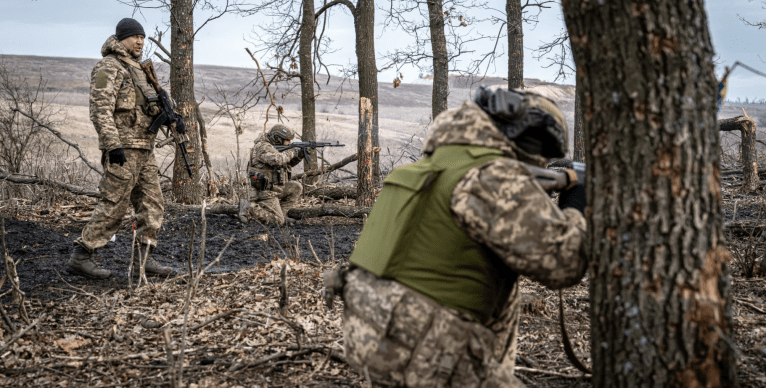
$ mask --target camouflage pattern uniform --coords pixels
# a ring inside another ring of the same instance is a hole
[[[344,323],[344,343],[346,360],[359,371],[366,370],[375,381],[409,387],[524,387],[513,375],[516,353],[516,337],[520,312],[518,282],[514,282],[507,300],[501,301],[488,321],[478,322],[475,317],[443,306],[394,280],[381,278],[357,266],[348,272],[325,275],[343,280],[327,281],[329,293],[341,294],[345,300]],[[467,171],[453,190],[449,206],[454,222],[475,242],[488,249],[500,260],[496,263],[498,272],[507,269],[553,288],[561,288],[576,284],[584,274],[588,264],[581,250],[586,228],[584,217],[579,211],[570,208],[559,210],[522,162],[544,166],[545,158],[525,153],[496,128],[490,117],[473,102],[467,101],[459,108],[446,111],[435,118],[424,152],[429,156],[439,147],[453,145],[472,145],[501,150],[504,155]]]
[[[268,181],[267,187],[263,190],[253,185],[255,190],[250,199],[250,206],[247,212],[248,218],[264,223],[269,223],[279,225],[285,225],[287,212],[296,205],[302,193],[302,185],[298,182],[290,180],[292,168],[301,162],[302,156],[298,149],[291,149],[280,153],[267,138],[266,134],[262,134],[254,141],[254,146],[251,150],[249,172],[262,173]],[[279,124],[271,128],[283,127]]]
[[[105,245],[117,231],[128,208],[128,201],[133,204],[136,214],[137,235],[141,243],[156,246],[158,231],[162,223],[164,207],[157,166],[153,151],[155,136],[147,131],[152,122],[152,116],[159,112],[146,107],[146,97],[155,94],[139,65],[113,34],[105,42],[101,51],[103,58],[94,68],[91,75],[90,94],[90,117],[99,136],[99,147],[102,151],[102,164],[105,172],[98,187],[102,196],[89,222],[76,242],[90,252]],[[123,147],[127,161],[123,166],[109,163],[107,152]]]

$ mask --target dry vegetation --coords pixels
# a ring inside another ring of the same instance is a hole
[[[78,234],[93,209],[96,200],[44,185],[17,185],[0,180],[0,216],[15,220],[50,238],[37,241],[8,229],[9,254],[4,256],[4,276],[38,261],[37,270],[0,280],[1,325],[0,386],[165,386],[220,387],[368,386],[368,382],[343,361],[340,305],[327,312],[320,295],[322,271],[347,263],[347,253],[340,252],[340,245],[353,248],[361,222],[335,217],[306,221],[291,229],[275,230],[253,225],[239,226],[226,215],[205,221],[209,237],[175,249],[189,252],[160,258],[182,268],[178,275],[167,279],[153,279],[139,285],[133,281],[93,282],[56,272],[68,255],[69,244]],[[766,208],[762,190],[754,194],[741,194],[736,133],[724,137],[722,184],[728,243],[733,257],[733,312],[741,378],[744,387],[766,387],[766,271],[758,267],[764,255],[763,214]],[[519,354],[516,374],[531,387],[590,387],[589,378],[576,371],[564,354],[558,327],[557,294],[525,279],[521,281],[525,300],[519,333]],[[422,85],[401,85],[397,90],[381,84],[381,168],[385,171],[418,158],[422,139],[426,136],[427,110],[409,106],[428,106]],[[27,57],[8,58],[32,69],[57,70],[48,85],[60,92],[54,110],[65,106],[66,121],[54,122],[69,139],[79,143],[90,161],[100,161],[96,135],[87,117],[87,80],[70,74],[87,74],[94,61]],[[333,93],[342,83],[336,79],[320,99],[317,117],[317,138],[338,140],[350,146],[325,152],[326,163],[337,161],[355,151],[357,119],[353,84],[347,85],[343,95]],[[99,175],[82,164],[75,152],[38,127],[40,131],[33,145],[46,152],[32,152],[22,173],[94,188]],[[221,197],[209,199],[218,203],[236,203],[231,185],[237,169],[232,151],[237,137],[231,120],[215,115],[217,108],[211,101],[202,105],[202,114],[209,119],[208,135]],[[576,354],[589,365],[589,293],[587,280],[564,293],[566,324]],[[197,67],[208,84],[243,81],[247,70],[201,66]],[[263,110],[252,109],[242,121],[241,147],[247,151],[262,127]],[[191,216],[187,211],[168,211],[166,233],[185,236],[191,231],[177,228],[180,219]],[[282,101],[289,126],[301,126],[297,100],[287,96]],[[260,258],[235,268],[226,263],[222,271],[215,259],[219,251],[225,259],[244,255]],[[566,112],[571,112],[571,90],[541,84],[549,93],[557,93]],[[747,113],[760,119],[759,128],[766,127],[766,109],[747,105]],[[160,149],[156,155],[164,175],[171,160],[168,149]],[[129,244],[114,244],[121,247],[110,263],[130,258]],[[324,179],[333,182],[353,175],[353,165]],[[132,216],[126,218],[117,239],[129,239]],[[325,236],[327,244],[307,246],[310,234]],[[741,114],[740,107],[723,107],[722,118]],[[350,224],[344,233],[333,235],[330,224]],[[307,206],[332,201],[321,196],[303,200]],[[766,154],[763,144],[758,145],[760,155]]]

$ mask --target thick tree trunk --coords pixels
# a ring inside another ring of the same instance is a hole
[[[329,198],[335,200],[345,199],[346,198],[355,199],[357,194],[356,187],[352,186],[323,186],[318,188],[308,191],[304,194],[308,197],[324,197]]]
[[[431,42],[433,58],[433,74],[432,105],[432,121],[440,113],[448,109],[449,82],[448,73],[448,56],[446,42],[443,0],[427,0]]]
[[[358,65],[360,104],[360,113],[361,111],[362,98],[368,99],[371,105],[372,125],[370,132],[372,147],[379,147],[378,90],[377,76],[378,74],[374,41],[375,6],[373,0],[358,0],[354,13],[356,40],[356,50]],[[373,154],[372,159],[373,185],[380,186],[379,154]],[[366,144],[366,140],[361,137],[362,131],[366,124],[360,114],[359,121],[359,144]]]
[[[581,80],[588,183],[588,239],[586,248],[591,260],[591,345],[594,387],[628,387],[657,386],[712,387],[735,386],[737,379],[730,302],[729,256],[724,244],[719,166],[719,142],[716,123],[716,83],[712,60],[713,54],[703,0],[661,0],[633,3],[623,1],[587,2],[563,1],[565,18]]]
[[[171,95],[177,106],[177,111],[183,118],[189,140],[187,144],[188,158],[194,176],[190,178],[186,170],[180,150],[176,149],[176,157],[174,162],[172,187],[174,200],[178,202],[189,204],[200,204],[202,195],[199,175],[200,153],[198,148],[199,140],[198,126],[195,113],[196,101],[194,93],[193,50],[194,39],[193,0],[171,0],[171,80]]]
[[[574,147],[572,161],[585,162],[585,153],[583,129],[582,113],[581,92],[582,88],[579,73],[576,77],[576,79],[574,121],[574,128],[573,133]]]
[[[524,57],[522,15],[522,9],[520,0],[507,0],[506,5],[507,22],[508,48],[508,84],[509,88],[523,88],[523,61]]]
[[[299,54],[302,114],[302,134],[301,139],[304,141],[316,141],[315,101],[314,86],[314,75],[312,51],[315,29],[315,19],[314,0],[303,0],[303,17],[301,27],[299,49]],[[315,148],[309,151],[312,160],[310,164],[304,161],[304,171],[311,171],[317,169],[317,153]]]

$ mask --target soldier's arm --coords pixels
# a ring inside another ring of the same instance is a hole
[[[260,161],[268,165],[276,167],[285,166],[289,166],[290,161],[297,156],[297,149],[290,149],[283,152],[279,152],[271,145],[266,143],[262,143],[257,146],[262,148],[257,152],[258,156],[257,156]]]
[[[584,275],[587,265],[582,249],[584,243],[586,223],[583,216],[575,209],[560,210],[550,199],[527,169],[518,161],[503,158],[494,160],[471,170],[463,177],[454,190],[451,200],[451,208],[455,221],[475,241],[488,247],[503,259],[510,268],[519,273],[554,289],[575,285]]]
[[[114,119],[114,114],[116,98],[123,79],[122,75],[118,68],[108,60],[102,60],[94,69],[91,76],[90,93],[90,118],[99,136],[99,141],[101,148],[107,151],[123,147]]]

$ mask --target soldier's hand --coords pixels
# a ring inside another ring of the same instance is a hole
[[[108,152],[109,159],[109,163],[112,164],[118,163],[121,167],[122,166],[127,162],[127,160],[124,153],[124,149],[122,148],[118,148]]]
[[[578,210],[583,213],[586,206],[586,201],[585,184],[578,184],[572,188],[564,190],[560,193],[559,198],[558,204],[561,209],[570,208],[574,208]]]

